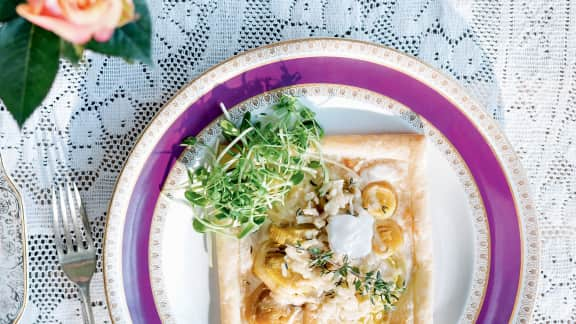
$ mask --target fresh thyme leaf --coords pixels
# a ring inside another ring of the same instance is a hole
[[[314,257],[315,257],[322,253],[322,250],[320,248],[316,247],[312,247],[308,249],[308,252]]]
[[[361,292],[359,293],[363,294],[362,286],[362,282],[357,278],[355,278],[354,281],[354,283],[356,291]]]
[[[322,270],[328,271],[329,269],[327,268],[331,259],[332,259],[333,253],[332,251],[323,251],[319,248],[313,247],[314,248],[309,248],[308,250],[311,255],[310,269],[311,268],[318,268]]]
[[[333,251],[325,251],[316,247],[312,247],[307,250],[310,255],[310,260],[309,264],[310,268],[316,269],[320,270],[321,274],[332,274],[335,286],[348,287],[348,279],[350,276],[356,292],[360,295],[368,295],[371,302],[376,305],[377,302],[381,304],[383,311],[388,311],[394,309],[394,304],[400,299],[397,297],[405,291],[405,284],[403,280],[401,284],[394,282],[388,282],[383,279],[382,274],[379,270],[362,273],[359,268],[355,266],[351,266],[349,258],[345,254],[340,265],[332,259],[333,255]]]
[[[374,273],[374,271],[369,271],[371,272],[367,272],[365,275],[366,279],[367,280],[371,279]]]
[[[328,173],[322,159],[309,157],[306,153],[310,149],[318,151],[323,130],[314,118],[314,113],[295,98],[288,96],[282,96],[277,104],[272,107],[272,111],[258,116],[258,120],[252,121],[250,113],[245,113],[238,126],[226,118],[219,123],[223,139],[215,149],[192,138],[185,139],[182,144],[189,147],[193,145],[204,148],[208,154],[205,162],[193,171],[188,172],[189,186],[185,194],[186,199],[192,204],[203,209],[202,214],[198,216],[198,221],[202,226],[194,226],[203,232],[210,231],[238,237],[244,237],[257,230],[266,221],[268,210],[274,206],[283,203],[287,193],[306,178],[325,179]]]
[[[347,277],[348,273],[348,267],[344,265],[343,266],[337,269],[336,272],[339,276],[343,277]]]

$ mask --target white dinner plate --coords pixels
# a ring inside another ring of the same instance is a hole
[[[429,136],[426,155],[429,202],[429,211],[433,226],[434,258],[434,318],[436,323],[456,323],[471,301],[470,296],[474,277],[487,278],[487,273],[474,273],[481,263],[486,267],[486,260],[479,259],[482,249],[479,243],[488,238],[486,222],[474,222],[474,216],[484,217],[484,209],[473,209],[481,203],[476,187],[465,187],[465,183],[474,183],[462,160],[455,164],[451,160],[459,154],[448,145],[442,135],[435,131],[434,136]],[[151,228],[152,236],[150,250],[151,278],[163,278],[152,282],[152,290],[159,293],[155,294],[161,319],[174,319],[174,323],[219,323],[218,290],[215,268],[210,266],[210,245],[204,235],[195,232],[191,225],[194,212],[190,205],[184,198],[184,190],[179,188],[187,181],[186,169],[195,167],[197,162],[203,159],[201,152],[187,152],[174,166],[169,174],[156,208]],[[317,119],[328,134],[413,133],[425,133],[433,128],[423,122],[407,108],[385,97],[350,87],[333,85],[319,85],[311,87],[293,87],[282,89],[283,93],[294,93],[317,114]],[[262,94],[230,110],[231,116],[239,117],[243,111],[259,112],[266,110],[277,97],[277,92]],[[219,132],[216,122],[208,127],[197,136],[208,143],[212,143]],[[319,90],[317,94],[302,95],[302,89]],[[365,94],[370,96],[370,100],[365,100]],[[462,175],[458,174],[462,170],[467,171]],[[393,109],[388,108],[392,102]],[[360,95],[351,96],[354,92]]]

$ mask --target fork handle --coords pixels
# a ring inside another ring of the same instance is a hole
[[[82,306],[82,311],[83,319],[85,324],[95,324],[91,305],[91,301],[89,291],[89,282],[87,283],[78,285],[80,293],[80,297]]]

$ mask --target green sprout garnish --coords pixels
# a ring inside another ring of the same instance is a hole
[[[233,123],[225,111],[225,118],[220,122],[224,143],[215,148],[209,147],[193,138],[188,138],[181,144],[187,146],[202,145],[210,153],[202,166],[188,172],[189,184],[184,197],[194,206],[199,208],[203,211],[193,219],[193,228],[199,232],[213,232],[242,238],[256,231],[267,219],[267,212],[276,204],[282,204],[287,193],[307,176],[311,178],[324,177],[327,173],[319,148],[323,130],[315,119],[315,114],[295,98],[288,96],[282,96],[271,112],[259,115],[258,120],[253,120],[249,112],[245,113],[239,125]]]

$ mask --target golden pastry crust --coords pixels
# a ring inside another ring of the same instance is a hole
[[[360,160],[391,160],[404,161],[408,163],[408,191],[410,195],[410,201],[409,212],[402,215],[407,223],[411,224],[411,231],[413,246],[413,262],[411,278],[396,310],[390,314],[390,323],[431,323],[433,315],[432,302],[433,291],[432,280],[432,254],[431,223],[426,211],[426,181],[424,156],[425,152],[425,136],[416,134],[376,134],[372,135],[356,135],[328,136],[323,143],[322,149],[324,154],[341,159]]]
[[[240,241],[236,239],[220,235],[214,235],[218,273],[220,306],[220,315],[222,323],[241,323],[241,314],[240,309],[242,305],[241,282],[241,275],[239,262],[240,256]]]
[[[404,198],[407,202],[399,216],[410,238],[411,260],[411,269],[406,291],[400,299],[395,310],[388,314],[388,323],[432,323],[432,255],[431,224],[426,212],[426,193],[424,152],[425,148],[425,136],[414,134],[376,134],[374,135],[355,135],[327,136],[322,143],[322,153],[331,159],[341,161],[352,169],[361,167],[361,162],[365,165],[371,161],[389,161],[392,166],[401,165],[407,168],[404,183]],[[221,323],[249,323],[244,313],[246,299],[259,285],[251,272],[253,257],[253,249],[265,238],[264,229],[241,241],[231,238],[215,235],[220,295]]]

